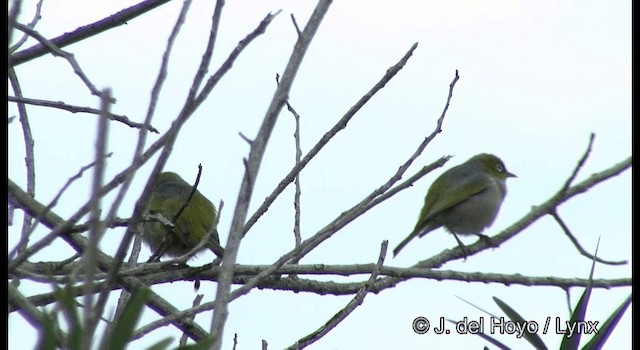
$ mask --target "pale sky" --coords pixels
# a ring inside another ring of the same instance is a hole
[[[301,173],[302,235],[306,239],[385,182],[434,128],[443,108],[456,68],[460,74],[442,130],[403,178],[444,155],[455,155],[444,168],[454,166],[481,152],[495,153],[518,178],[508,180],[508,194],[496,221],[485,233],[493,236],[557,193],[586,149],[590,132],[596,133],[592,154],[577,178],[578,182],[631,156],[631,1],[449,1],[335,1],[313,41],[291,90],[290,101],[300,114],[303,154],[418,41],[418,48],[403,70],[378,93]],[[226,2],[210,73],[214,72],[231,51],[268,13],[283,9],[264,34],[248,47],[212,94],[184,127],[166,168],[192,180],[200,162],[204,168],[199,190],[215,203],[225,200],[219,230],[225,245],[249,147],[237,134],[255,136],[275,89],[275,74],[282,74],[297,35],[289,17],[292,12],[303,28],[316,3],[312,1],[237,1]],[[364,299],[364,304],[312,349],[466,348],[487,345],[478,336],[415,334],[410,325],[415,317],[469,319],[489,317],[455,297],[459,296],[495,314],[502,314],[491,298],[500,297],[528,319],[542,324],[547,317],[568,318],[565,293],[561,289],[414,279]],[[142,122],[165,45],[182,3],[176,0],[114,29],[64,49],[73,53],[84,71],[99,89],[110,86],[117,101],[111,111]],[[390,240],[385,266],[407,267],[456,245],[454,238],[441,229],[413,242],[394,260],[390,250],[413,229],[427,188],[443,170],[439,169],[350,224],[303,259],[301,263],[351,264],[376,262],[381,241]],[[321,326],[353,298],[257,290],[231,304],[222,348],[232,349],[234,333],[238,333],[239,349],[256,349],[264,338],[272,349],[282,349]],[[629,260],[628,266],[596,265],[595,278],[629,278],[631,274],[631,174],[629,170],[560,206],[558,211],[585,249],[593,251],[600,237],[599,257],[611,260]],[[498,248],[441,267],[448,270],[578,278],[587,278],[592,262],[579,254],[552,218],[547,215]],[[47,204],[71,176],[92,160],[97,117],[32,106],[27,108],[36,145],[36,199]],[[153,125],[165,133],[181,107],[205,46],[214,2],[194,1],[175,47]],[[89,93],[65,60],[48,55],[16,67],[24,96],[98,108],[100,101]],[[238,257],[238,264],[270,264],[293,247],[293,190],[290,186],[243,240]],[[129,1],[92,1],[46,0],[36,30],[49,39],[105,17],[133,4]],[[283,110],[269,143],[249,210],[251,215],[294,164],[293,116]],[[138,131],[118,123],[110,123],[108,181],[130,162]],[[17,119],[8,125],[8,178],[26,187],[22,130]],[[594,291],[586,318],[603,322],[631,291],[631,287]],[[89,196],[91,175],[86,175],[60,200],[55,213],[68,218]],[[9,314],[9,348],[31,348],[38,337],[20,315]],[[153,288],[182,308],[189,308],[195,295],[191,283],[173,283]],[[631,313],[629,309],[607,343],[609,349],[631,348]],[[129,217],[154,160],[139,171],[118,216]],[[34,256],[31,261],[62,260],[72,254],[65,242],[56,242],[54,247]],[[181,337],[173,328],[166,327],[130,345],[131,349],[144,348],[166,336]],[[124,230],[112,230],[100,245],[105,252],[112,254]],[[22,215],[18,210],[8,237],[9,250],[17,243]],[[27,296],[46,292],[49,287],[23,281],[19,290]],[[36,2],[25,0],[19,22],[31,22]],[[550,348],[558,348],[562,337],[552,332],[541,336]],[[515,349],[523,347],[524,340],[504,335],[496,337]],[[206,302],[215,299],[215,283],[202,283]],[[190,262],[193,267],[209,262],[211,257],[209,252]],[[369,276],[331,277],[335,281],[363,281]],[[195,318],[207,330],[211,317],[208,312]],[[153,321],[157,314],[147,311],[137,326]],[[583,289],[570,290],[574,306]],[[18,115],[14,103],[9,104],[9,115]],[[152,253],[144,246],[141,261]],[[476,238],[462,238],[471,245]],[[158,139],[151,134],[148,145]]]

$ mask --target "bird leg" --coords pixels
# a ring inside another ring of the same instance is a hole
[[[158,262],[160,261],[160,257],[166,252],[167,248],[167,246],[163,243],[151,256],[148,260],[147,263]]]
[[[451,232],[454,237],[456,240],[464,255],[464,260],[466,261],[468,254],[468,250],[466,246],[464,245],[455,232]]]
[[[148,260],[147,263],[158,262],[160,262],[160,258],[165,254],[171,245],[171,242],[165,237],[161,244],[158,248],[151,256]]]

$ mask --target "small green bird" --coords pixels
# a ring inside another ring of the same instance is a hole
[[[173,172],[163,172],[158,175],[154,181],[150,204],[149,214],[161,214],[165,219],[174,224],[173,228],[156,220],[151,220],[143,222],[143,231],[141,236],[154,252],[149,261],[159,261],[160,257],[166,255],[174,257],[183,255],[189,252],[202,241],[209,231],[212,231],[203,249],[208,248],[219,257],[223,257],[224,249],[220,246],[218,232],[213,228],[217,213],[213,204],[197,190],[189,200],[192,189],[192,185],[183,180],[179,175]],[[184,206],[184,208],[177,218],[175,217]]]
[[[507,171],[503,162],[495,155],[483,153],[475,156],[465,162],[446,171],[436,179],[429,189],[424,201],[424,205],[420,213],[418,221],[413,231],[393,251],[394,257],[416,236],[421,237],[434,230],[443,226],[452,234],[466,255],[466,248],[457,235],[476,235],[491,242],[490,238],[480,233],[493,223],[506,194],[506,179],[515,175]]]

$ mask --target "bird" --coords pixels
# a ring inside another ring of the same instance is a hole
[[[472,157],[465,162],[449,169],[439,176],[430,187],[425,197],[423,206],[414,229],[393,251],[394,257],[415,237],[422,237],[433,230],[443,227],[453,235],[466,257],[467,253],[466,248],[457,235],[476,235],[493,245],[489,237],[481,233],[494,222],[506,194],[506,178],[517,176],[508,171],[500,158],[492,154],[482,153]]]
[[[207,241],[200,251],[208,248],[221,259],[224,251],[219,242],[218,231],[213,227],[217,216],[216,207],[203,195],[197,189],[193,192],[193,187],[174,172],[162,172],[154,179],[152,192],[149,204],[149,214],[160,214],[163,218],[172,223],[173,227],[156,219],[150,218],[144,221],[141,236],[144,242],[154,251],[148,262],[159,261],[160,257],[165,256],[175,257],[185,255],[193,249],[208,235]]]

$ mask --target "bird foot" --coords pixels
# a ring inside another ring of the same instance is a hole
[[[494,248],[496,248],[499,246],[495,244],[489,236],[482,234],[477,234],[478,238],[484,241],[490,246]]]

